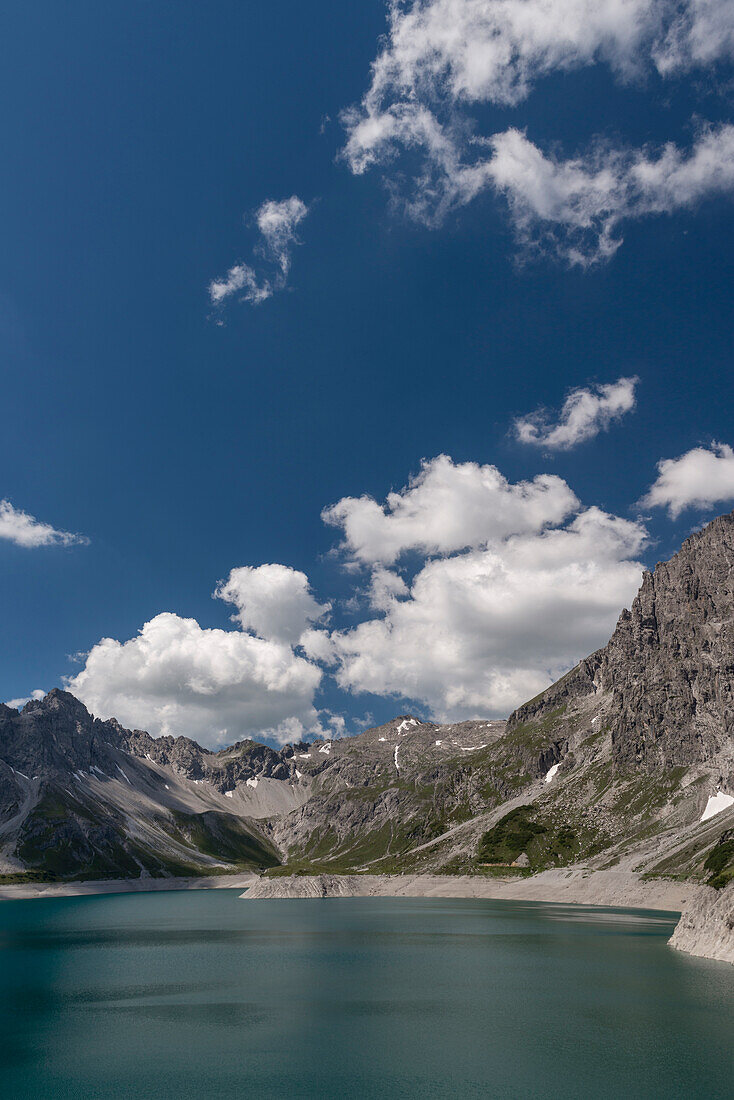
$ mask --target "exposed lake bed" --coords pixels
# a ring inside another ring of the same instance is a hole
[[[0,904],[0,970],[4,1090],[14,1097],[197,1097],[206,1095],[259,1097],[566,1096],[714,1097],[726,1095],[731,1085],[730,1039],[734,1022],[734,980],[727,964],[688,958],[667,947],[678,913],[485,899],[367,897],[243,903],[236,889],[226,889],[6,902]]]

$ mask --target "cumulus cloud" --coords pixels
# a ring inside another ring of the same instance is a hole
[[[15,508],[9,500],[3,498],[0,502],[0,538],[10,541],[21,547],[30,548],[58,545],[66,546],[73,545],[87,545],[89,540],[84,536],[56,529],[50,525],[38,520],[31,515]]]
[[[210,301],[215,306],[220,306],[227,299],[241,292],[243,300],[255,305],[267,300],[277,291],[285,288],[290,271],[292,247],[298,243],[297,228],[308,212],[308,207],[301,199],[294,195],[288,199],[280,201],[268,200],[259,207],[255,215],[256,224],[260,235],[260,241],[255,247],[255,253],[264,262],[265,270],[258,271],[251,264],[239,263],[230,268],[223,278],[213,280],[209,286]]]
[[[480,136],[471,109],[489,103],[506,108],[517,108],[543,76],[604,62],[619,79],[629,80],[653,69],[664,76],[733,56],[734,16],[730,0],[500,0],[415,0],[411,4],[393,0],[390,6],[388,35],[372,67],[371,83],[359,106],[342,113],[347,137],[342,156],[355,175],[379,164],[386,166],[407,151],[412,157],[408,174],[413,186],[401,197],[409,214],[430,225],[440,221],[448,210],[466,203],[488,188],[506,196],[520,238],[527,244],[537,223],[553,229],[558,252],[571,262],[587,264],[610,257],[620,242],[611,235],[623,219],[677,209],[732,184],[726,169],[729,148],[724,128],[699,150],[688,154],[670,146],[645,169],[648,153],[595,149],[571,160],[559,160],[543,153],[515,127],[490,136]],[[678,178],[668,187],[667,169]]]
[[[527,416],[516,419],[514,426],[516,437],[520,442],[540,446],[550,450],[568,450],[594,437],[616,419],[635,408],[635,389],[638,379],[634,377],[622,378],[613,383],[589,387],[579,387],[569,393],[557,418],[553,418],[544,408]]]
[[[6,704],[9,707],[17,709],[21,709],[27,703],[32,700],[42,700],[45,696],[46,692],[41,689],[34,689],[29,696],[8,700]]]
[[[642,501],[643,505],[653,507],[666,507],[671,518],[676,518],[688,507],[709,508],[716,504],[734,501],[734,451],[729,445],[713,442],[710,448],[697,447],[674,459],[663,459],[658,464],[658,477]]]
[[[343,690],[399,697],[428,707],[432,716],[443,721],[482,715],[504,715],[548,685],[578,660],[608,640],[622,607],[632,601],[643,572],[638,557],[648,538],[645,526],[581,504],[561,478],[542,475],[529,482],[511,484],[495,467],[453,463],[447,455],[428,461],[403,490],[389,494],[384,504],[367,497],[344,499],[323,514],[327,522],[339,525],[346,535],[340,549],[351,569],[368,569],[368,617],[351,629],[313,632],[302,640],[309,656],[328,665]],[[421,556],[416,569],[414,560],[400,561],[406,550]]]
[[[343,549],[358,563],[389,565],[407,551],[444,554],[470,546],[479,546],[491,540],[558,523],[578,508],[578,500],[565,481],[554,475],[539,475],[531,481],[510,483],[495,466],[472,463],[455,464],[449,456],[442,455],[422,463],[421,472],[399,491],[389,493],[384,505],[367,496],[344,498],[321,513],[325,523],[343,528],[344,536]]]
[[[234,570],[215,595],[234,603],[243,631],[201,627],[196,620],[162,612],[144,625],[137,636],[124,642],[103,637],[86,656],[84,668],[66,684],[98,717],[117,717],[124,725],[146,729],[152,734],[187,735],[217,746],[252,734],[287,741],[321,729],[313,702],[322,677],[321,669],[305,657],[296,654],[291,644],[297,629],[325,611],[309,595],[307,577],[294,570],[273,571],[272,565],[256,571]],[[289,594],[294,598],[294,609],[286,608]]]
[[[265,564],[258,567],[240,567],[232,570],[227,580],[216,587],[215,596],[235,605],[239,609],[233,617],[246,630],[250,630],[261,637],[295,645],[308,627],[322,619],[330,610],[330,604],[319,604],[312,595],[307,576],[302,572],[280,564]]]
[[[425,562],[413,580],[407,595],[397,588],[392,596],[382,587],[382,616],[361,623],[353,629],[331,634],[337,681],[344,689],[413,699],[427,705],[435,719],[452,720],[479,715],[504,715],[552,682],[583,656],[607,641],[622,607],[632,599],[640,581],[643,567],[636,559],[647,537],[643,526],[590,507],[561,528],[537,529],[493,540],[488,546]]]
[[[390,609],[396,599],[407,596],[409,592],[406,582],[398,573],[377,566],[372,573],[369,589],[369,603],[371,608],[378,611],[386,611]]]

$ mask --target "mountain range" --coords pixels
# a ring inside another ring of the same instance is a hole
[[[253,869],[272,875],[299,873],[371,873],[426,872],[526,876],[546,868],[582,864],[590,869],[620,868],[655,876],[679,876],[721,887],[734,878],[734,512],[691,535],[676,555],[646,574],[631,608],[622,612],[610,642],[504,721],[478,720],[438,725],[407,714],[354,737],[292,744],[278,750],[248,739],[213,753],[187,738],[159,737],[96,718],[70,693],[58,689],[18,710],[0,704],[0,880],[7,881],[222,875]]]

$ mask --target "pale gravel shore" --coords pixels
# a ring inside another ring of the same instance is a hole
[[[16,900],[142,892],[211,889],[243,889],[258,882],[260,877],[253,872],[236,875],[213,876],[198,878],[147,878],[85,881],[61,883],[32,883],[0,885],[0,900]]]
[[[254,873],[196,878],[148,878],[57,883],[33,883],[0,885],[0,900],[11,900],[153,891],[169,891],[199,889],[241,889],[245,899],[316,897],[366,897],[491,898],[652,909],[680,912],[706,889],[694,884],[662,879],[646,880],[636,873],[627,871],[590,871],[583,868],[563,868],[546,871],[526,879],[499,879],[478,876],[392,875],[260,877]]]
[[[732,906],[733,887],[716,898],[716,892],[705,886],[665,879],[647,880],[633,871],[592,871],[582,867],[552,869],[525,879],[496,879],[483,876],[385,875],[263,877],[254,873],[197,878],[102,880],[81,882],[9,884],[0,886],[0,900],[21,900],[159,891],[222,889],[245,889],[240,897],[247,900],[300,898],[305,899],[358,897],[494,899],[640,909],[684,913],[670,944],[683,952],[730,962],[734,961],[734,910]]]
[[[662,879],[646,880],[632,871],[591,871],[581,868],[552,869],[526,879],[497,879],[481,876],[398,875],[394,876],[315,876],[262,878],[241,895],[245,899],[371,896],[390,897],[486,898],[636,908],[680,912],[698,896],[702,888],[694,884]]]

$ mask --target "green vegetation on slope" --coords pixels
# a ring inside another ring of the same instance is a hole
[[[196,850],[221,862],[233,864],[242,869],[263,869],[277,866],[280,862],[275,850],[262,839],[252,834],[235,815],[215,810],[192,814],[174,811],[172,815],[175,822],[175,833],[180,841]]]
[[[49,791],[42,797],[23,824],[15,853],[29,869],[60,877],[77,877],[98,878],[114,876],[127,877],[140,874],[141,866],[125,845],[122,837],[109,821],[105,821],[77,799],[60,791]]]
[[[734,879],[734,830],[728,830],[723,833],[716,846],[712,849],[704,863],[704,870],[710,872],[710,876],[707,880],[707,884],[717,889],[721,889]]]
[[[532,807],[520,806],[508,813],[491,829],[481,837],[476,855],[480,862],[491,864],[511,864],[527,849],[534,838],[548,831],[546,827],[534,820]]]
[[[214,811],[197,814],[177,813],[159,817],[155,823],[162,834],[161,844],[128,835],[125,819],[110,809],[99,811],[67,792],[57,789],[46,792],[23,823],[15,852],[31,874],[49,876],[54,879],[94,879],[139,877],[142,871],[154,877],[170,876],[189,877],[272,867],[279,863],[277,853],[265,840],[254,835],[235,815]],[[166,847],[165,835],[177,846]]]
[[[546,815],[533,804],[514,808],[480,838],[474,862],[479,865],[510,865],[525,853],[532,871],[538,871],[553,866],[562,866],[575,861],[591,839],[578,832],[573,824]]]

